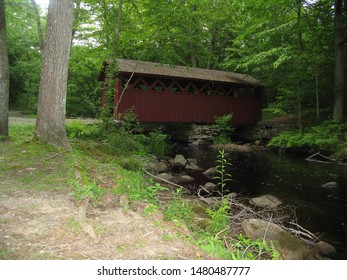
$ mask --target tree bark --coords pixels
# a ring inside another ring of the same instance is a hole
[[[343,120],[344,110],[344,74],[345,60],[344,47],[345,39],[343,29],[343,0],[335,0],[335,13],[334,17],[335,21],[335,78],[334,97],[333,118],[341,121]]]
[[[8,135],[8,122],[9,100],[9,68],[8,53],[7,44],[6,25],[5,4],[4,0],[0,0],[0,135],[7,137]]]
[[[36,136],[41,140],[53,145],[62,146],[68,146],[65,123],[66,115],[66,98],[68,71],[68,66],[71,42],[73,17],[73,9],[74,5],[73,0],[50,0],[48,10],[48,14],[45,45],[42,56],[42,64],[38,105],[38,115],[36,125]]]

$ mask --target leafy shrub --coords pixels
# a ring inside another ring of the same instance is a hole
[[[282,109],[274,106],[270,106],[262,110],[262,119],[265,120],[286,115],[286,112]]]
[[[210,221],[208,225],[207,226],[207,230],[211,235],[215,235],[224,230],[229,226],[229,223],[228,212],[230,208],[229,204],[227,200],[223,200],[222,205],[215,208],[209,209],[207,209],[207,213],[210,217]]]
[[[72,139],[75,138],[94,138],[100,135],[100,129],[98,125],[96,124],[87,124],[83,123],[80,119],[76,119],[69,123],[68,123],[66,128],[68,137]]]
[[[214,140],[214,144],[225,144],[230,143],[230,135],[235,129],[234,127],[230,125],[230,123],[232,119],[232,114],[226,114],[226,115],[219,117],[218,116],[215,120],[215,124],[212,127],[218,131],[218,135]]]
[[[173,193],[173,198],[167,206],[164,211],[164,217],[168,220],[176,221],[177,222],[182,221],[189,224],[190,222],[191,217],[192,207],[189,202],[185,201],[181,198],[181,195],[182,189],[176,189]]]
[[[159,132],[151,132],[149,135],[148,141],[149,143],[149,151],[157,157],[161,159],[162,158],[164,157],[166,153],[168,148],[167,141],[167,135]]]
[[[289,148],[296,147],[302,148],[303,147],[326,151],[338,154],[344,149],[346,148],[347,132],[347,123],[344,123],[333,120],[334,121],[327,121],[317,126],[311,127],[306,130],[302,133],[295,131],[287,131],[282,133],[276,137],[273,138],[268,144],[269,147],[285,147]]]
[[[119,114],[120,126],[120,128],[128,132],[141,129],[140,128],[140,124],[137,116],[132,107],[131,109],[129,109],[125,112],[123,114]]]
[[[104,190],[96,185],[95,183],[91,182],[90,182],[85,185],[81,185],[79,182],[75,181],[71,183],[73,184],[74,190],[73,194],[76,200],[82,200],[87,198],[91,199],[94,205],[97,205],[100,201],[100,200],[104,193]]]

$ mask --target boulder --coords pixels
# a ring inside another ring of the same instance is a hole
[[[193,141],[192,140],[191,145],[196,146],[209,146],[212,142],[206,139],[198,139]]]
[[[174,159],[173,162],[173,167],[184,167],[186,165],[187,161],[182,154],[177,154]]]
[[[158,162],[156,166],[156,168],[158,173],[164,173],[168,171],[168,167],[166,163],[161,161],[162,162]]]
[[[184,184],[194,181],[194,178],[188,175],[182,175],[181,177],[180,175],[179,182],[183,184]]]
[[[185,169],[191,171],[202,171],[202,168],[197,165],[197,160],[195,159],[187,159],[187,164],[185,165]]]
[[[217,189],[217,185],[211,182],[208,182],[202,187],[209,192],[212,192],[216,190]]]
[[[323,188],[337,188],[338,187],[337,183],[333,181],[334,182],[329,182],[325,184],[322,185]]]
[[[230,195],[231,199],[235,198],[239,195],[235,192],[234,192],[230,193]]]
[[[247,237],[253,240],[265,240],[269,245],[271,240],[274,245],[276,250],[280,253],[281,258],[284,260],[302,260],[304,256],[304,252],[303,247],[298,238],[282,229],[280,226],[269,222],[257,219],[248,219],[243,221],[241,225],[244,232]]]
[[[320,241],[317,245],[318,251],[321,256],[328,257],[334,257],[332,256],[336,255],[336,251],[335,247],[328,243],[323,241]]]
[[[276,197],[272,195],[264,195],[250,199],[250,203],[258,207],[265,208],[272,208],[280,206],[280,205],[284,203]]]
[[[216,176],[217,172],[217,168],[215,167],[211,167],[213,168],[210,168],[203,172],[204,175],[209,178],[214,178],[212,177]]]
[[[160,177],[159,178],[170,182],[174,182],[176,181],[175,176],[174,178],[171,174],[167,173],[162,173],[160,174],[156,177]]]

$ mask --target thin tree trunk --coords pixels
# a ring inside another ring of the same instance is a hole
[[[303,37],[301,29],[302,13],[302,1],[300,0],[298,2],[297,13],[297,17],[298,33],[297,32],[298,39],[299,49],[302,53],[304,49],[304,47]]]
[[[32,5],[36,16],[37,26],[38,30],[39,42],[41,53],[41,55],[43,50],[44,44],[43,33],[41,24],[41,20],[37,4],[35,0],[31,0]]]
[[[298,114],[298,127],[300,132],[302,132],[303,127],[302,122],[302,118],[301,97],[301,90],[298,82],[297,85],[297,98]]]
[[[103,110],[103,119],[104,125],[108,126],[111,118],[117,117],[117,109],[114,103],[115,93],[115,78],[117,71],[117,64],[118,44],[120,36],[121,30],[121,18],[123,6],[123,0],[119,0],[118,11],[114,31],[114,37],[111,46],[111,54],[108,60],[108,67],[106,70],[106,88],[107,86],[105,102]],[[110,114],[113,110],[113,114],[111,116]]]
[[[337,120],[343,120],[344,106],[344,72],[345,62],[344,45],[345,41],[343,29],[343,0],[335,0],[335,80],[334,97],[333,118]]]
[[[39,139],[54,145],[63,146],[68,146],[66,134],[65,120],[66,118],[66,94],[67,88],[68,66],[72,32],[73,14],[73,9],[74,5],[73,0],[50,0],[48,11],[48,15],[45,45],[42,56],[42,64],[38,105],[38,115],[36,125],[36,135]]]
[[[5,4],[4,0],[0,0],[0,135],[7,137],[8,135],[8,123],[9,101],[9,66],[7,44],[6,25]]]
[[[316,116],[318,122],[320,119],[320,108],[319,93],[318,78],[318,74],[316,71],[315,78],[316,94]]]
[[[207,69],[215,69],[215,63],[214,54],[216,43],[217,32],[217,28],[215,27],[214,26],[211,30],[211,42],[209,48],[209,57],[207,65]]]
[[[189,27],[190,36],[191,34],[190,43],[190,47],[191,61],[192,67],[197,67],[195,44],[194,40],[194,36],[193,36],[195,32],[190,28]],[[191,9],[192,13],[192,25],[194,29],[195,27],[195,23],[194,14],[196,11],[196,5],[192,5]]]

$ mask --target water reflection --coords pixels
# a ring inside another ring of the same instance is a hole
[[[258,153],[229,153],[228,160],[232,165],[229,171],[233,178],[233,181],[229,183],[228,188],[232,191],[246,195],[251,196],[266,194],[272,194],[280,198],[287,204],[294,205],[297,210],[298,222],[312,232],[317,232],[324,233],[323,239],[335,245],[338,250],[338,259],[347,259],[347,244],[346,240],[347,228],[347,166],[332,164],[324,164],[308,162],[300,157],[287,154],[280,155],[267,152]],[[204,169],[214,166],[219,151],[208,148],[201,148],[185,147],[181,146],[174,151],[182,153],[187,157],[198,159],[198,164]],[[322,185],[333,180],[338,184],[338,188],[323,188]],[[193,174],[197,179],[197,184],[202,184],[209,180],[202,175]]]

